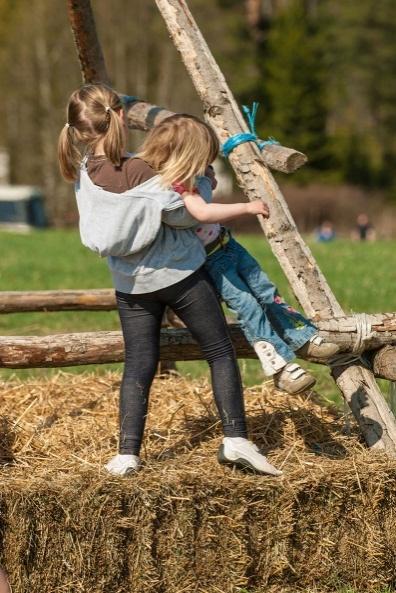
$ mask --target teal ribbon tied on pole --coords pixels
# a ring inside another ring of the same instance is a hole
[[[251,109],[243,104],[243,111],[245,115],[249,126],[250,132],[239,133],[232,136],[222,145],[222,155],[227,158],[234,149],[241,144],[247,142],[254,142],[258,147],[261,152],[267,145],[278,145],[280,144],[275,138],[271,137],[264,141],[258,138],[256,132],[255,124],[257,112],[259,106],[259,102],[253,102]]]

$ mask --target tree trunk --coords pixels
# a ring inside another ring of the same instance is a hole
[[[299,234],[283,196],[266,166],[256,145],[252,143],[245,143],[234,149],[229,158],[241,187],[249,199],[264,199],[269,203],[271,215],[268,221],[259,216],[260,223],[289,281],[296,296],[308,316],[317,319],[343,316],[342,309],[332,292],[311,253]],[[222,144],[234,134],[246,131],[246,124],[231,92],[184,0],[155,0],[164,19],[173,42],[179,51],[204,106],[206,118],[216,131]],[[356,366],[350,367],[345,366],[334,370],[334,376],[359,423],[369,446],[382,446],[391,456],[396,456],[396,426],[395,419],[385,402],[372,374],[364,368]],[[367,407],[371,422],[382,427],[374,437],[366,419],[361,421],[362,411],[359,407],[360,403],[362,407]],[[356,399],[355,395],[358,390],[360,396]]]

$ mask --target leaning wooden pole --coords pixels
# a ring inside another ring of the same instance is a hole
[[[343,317],[343,311],[310,251],[299,234],[283,196],[264,161],[255,143],[243,143],[231,153],[229,160],[234,169],[239,184],[249,199],[263,199],[269,203],[271,215],[268,221],[259,216],[261,226],[299,301],[310,318]],[[169,33],[184,62],[203,104],[206,118],[216,131],[221,142],[225,142],[229,137],[237,133],[248,131],[243,117],[225,79],[190,12],[185,0],[155,0],[167,26]],[[372,372],[358,364],[337,367],[332,371],[335,379],[359,424],[368,446],[386,450],[389,455],[396,456],[396,422],[376,383]]]
[[[104,58],[97,34],[94,17],[91,6],[90,0],[69,0],[67,1],[69,19],[74,36],[77,51],[81,66],[81,70],[84,82],[88,83],[103,82],[110,85],[110,80],[107,71]]]

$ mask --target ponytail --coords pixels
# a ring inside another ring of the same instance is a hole
[[[78,176],[78,172],[81,160],[81,154],[74,142],[75,131],[72,126],[66,124],[61,131],[58,142],[58,159],[61,173],[65,180],[69,182],[75,182]]]
[[[121,162],[121,158],[124,150],[124,139],[123,126],[120,119],[111,107],[109,109],[105,108],[108,115],[108,128],[105,134],[103,147],[105,155],[111,162],[114,166],[119,166]]]

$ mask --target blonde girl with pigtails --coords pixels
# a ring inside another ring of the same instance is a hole
[[[158,364],[161,321],[166,306],[170,307],[183,321],[199,344],[210,367],[213,392],[224,436],[219,449],[218,461],[264,474],[282,475],[248,439],[240,374],[224,315],[216,293],[204,268],[206,254],[203,244],[195,232],[197,221],[187,212],[183,199],[189,195],[211,200],[211,179],[204,174],[219,151],[218,140],[211,128],[196,118],[173,116],[165,120],[173,128],[170,136],[168,126],[158,130],[163,135],[159,146],[161,166],[156,171],[142,158],[137,158],[126,152],[127,127],[120,98],[113,90],[101,84],[83,86],[71,95],[66,109],[66,121],[59,138],[58,153],[61,172],[66,180],[74,183],[80,218],[79,225],[82,243],[107,260],[113,281],[125,346],[125,362],[120,392],[120,428],[119,451],[106,465],[107,472],[118,475],[124,475],[137,471],[141,466],[140,451],[148,405],[149,392]],[[269,214],[266,206],[259,201],[246,204],[208,204],[204,222],[210,223],[247,214]],[[171,186],[171,181],[185,184],[183,198]],[[179,141],[187,136],[192,140],[185,146]]]

